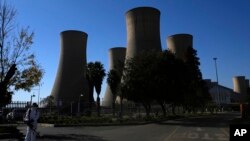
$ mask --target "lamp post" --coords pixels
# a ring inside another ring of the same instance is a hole
[[[80,116],[80,99],[83,95],[84,94],[80,94],[78,102],[78,113]]]
[[[40,84],[37,86],[39,86],[38,89],[38,106],[40,106]]]
[[[214,58],[213,59],[215,63],[216,79],[217,83],[217,91],[218,103],[220,107],[221,104],[220,97],[219,84],[218,76],[217,67],[217,61],[216,63],[217,59],[216,57]]]
[[[30,105],[32,105],[32,97],[35,97],[34,93],[33,95],[31,95]]]
[[[73,101],[70,102],[71,106],[71,118],[73,114]]]
[[[38,98],[37,103],[40,108],[40,100],[41,102],[40,95],[40,87],[41,87],[43,83],[39,83],[38,86],[38,88],[34,89],[31,90],[37,90],[38,94]]]

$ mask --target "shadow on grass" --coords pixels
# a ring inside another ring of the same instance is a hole
[[[39,137],[37,137],[38,141],[41,140],[77,140],[81,141],[79,140],[92,141],[106,141],[101,138],[96,136],[84,135],[69,134],[67,135],[60,134],[52,135],[45,135],[47,134],[43,135]]]

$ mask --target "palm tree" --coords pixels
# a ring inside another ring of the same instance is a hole
[[[99,117],[100,115],[100,98],[99,96],[101,91],[101,87],[103,79],[106,74],[105,73],[105,68],[104,70],[103,65],[101,62],[95,61],[97,62],[92,62],[88,63],[87,68],[87,77],[89,82],[90,88],[90,99],[94,98],[93,97],[93,89],[95,88],[97,95],[97,113]]]
[[[115,69],[111,69],[108,74],[107,83],[108,83],[112,93],[113,97],[112,102],[113,116],[115,116],[115,98],[116,98],[119,85],[120,84],[121,76]]]

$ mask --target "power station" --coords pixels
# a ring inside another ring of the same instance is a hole
[[[87,38],[89,36],[85,32],[73,30],[62,31],[60,35],[61,42],[60,60],[54,85],[51,94],[55,99],[55,103],[59,106],[63,104],[69,104],[73,102],[75,103],[80,101],[80,96],[88,94],[88,83],[86,77],[86,67],[87,63],[86,58]],[[127,47],[115,47],[109,49],[109,70],[116,69],[122,74],[122,69],[126,60],[142,55],[153,52],[157,53],[162,51],[160,35],[160,12],[158,9],[150,7],[137,7],[126,12]],[[169,36],[166,40],[168,50],[175,54],[176,57],[185,61],[187,60],[186,55],[188,47],[193,47],[193,36],[189,34],[177,34]],[[234,89],[232,90],[221,85],[221,92],[225,102],[228,103],[232,97],[236,97],[238,99],[238,93],[241,99],[237,102],[243,102],[247,94],[247,89],[249,86],[249,81],[243,76],[233,77]],[[102,106],[107,107],[111,107],[112,105],[113,96],[108,84],[107,86]],[[209,82],[210,86],[215,86],[215,83]],[[215,94],[215,88],[210,90]],[[115,100],[119,103],[119,97]]]
[[[73,102],[78,102],[79,97],[82,94],[88,93],[87,92],[86,67],[86,51],[87,39],[88,35],[85,33],[81,31],[69,30],[65,31],[63,31],[60,35],[61,41],[60,60],[58,68],[56,77],[52,91],[51,95],[53,96],[57,106]]]

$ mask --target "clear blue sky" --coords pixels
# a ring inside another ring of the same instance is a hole
[[[198,52],[201,64],[200,68],[205,79],[209,78],[215,81],[215,70],[213,57],[217,57],[219,81],[222,85],[233,88],[232,77],[238,75],[243,75],[250,79],[250,0],[8,0],[8,2],[15,6],[18,12],[17,22],[21,25],[29,25],[31,29],[35,32],[34,44],[33,48],[38,60],[46,72],[42,81],[41,92],[40,98],[50,95],[56,74],[59,61],[60,43],[59,35],[61,31],[72,29],[84,31],[88,34],[87,49],[87,61],[101,61],[104,65],[105,69],[108,70],[108,49],[112,47],[121,46],[126,46],[126,34],[125,15],[126,11],[139,6],[149,6],[157,8],[161,11],[161,34],[162,48],[166,50],[166,37],[178,33],[188,33],[194,35],[194,47]],[[37,94],[38,90],[34,90],[30,93],[26,92],[16,92],[12,100],[30,100],[30,94]],[[106,80],[104,80],[102,90],[101,97],[103,97],[106,89]],[[36,95],[35,100],[38,100]]]

